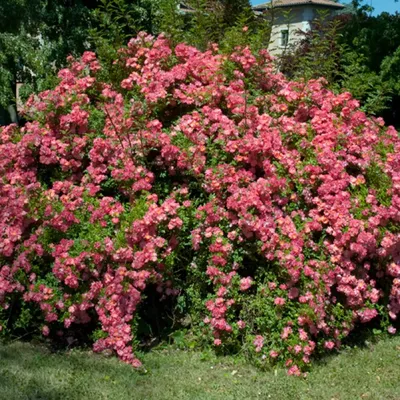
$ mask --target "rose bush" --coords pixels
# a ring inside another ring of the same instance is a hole
[[[339,348],[342,340],[353,330],[373,321],[395,334],[394,323],[400,311],[400,143],[397,132],[381,120],[367,117],[348,93],[336,95],[325,88],[323,79],[306,82],[292,82],[276,71],[266,50],[254,55],[248,48],[237,48],[233,54],[221,55],[215,45],[204,53],[182,43],[172,49],[165,38],[141,34],[118,53],[119,57],[107,71],[90,51],[59,73],[60,82],[54,89],[30,98],[24,111],[30,120],[22,129],[12,125],[0,130],[0,321],[2,334],[9,335],[23,323],[41,328],[43,335],[61,335],[75,327],[91,330],[95,351],[114,350],[123,361],[139,366],[133,347],[137,340],[137,317],[144,298],[152,293],[160,304],[174,297],[183,314],[190,317],[189,331],[201,338],[201,345],[211,344],[221,351],[244,350],[257,364],[285,363],[290,374],[300,374],[310,363],[313,355]]]

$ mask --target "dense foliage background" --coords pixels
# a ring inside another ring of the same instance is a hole
[[[95,50],[103,60],[108,59],[110,63],[115,57],[115,50],[140,31],[156,34],[163,32],[172,39],[174,43],[185,42],[205,51],[209,42],[218,43],[225,51],[230,51],[237,45],[249,45],[256,50],[267,46],[270,38],[270,27],[267,20],[255,17],[247,0],[230,1],[216,0],[189,0],[183,3],[193,11],[184,15],[178,11],[178,0],[50,0],[16,1],[4,0],[0,6],[4,18],[0,23],[0,103],[4,109],[15,102],[16,82],[24,82],[21,95],[24,100],[31,91],[43,90],[54,86],[57,69],[65,65],[66,57],[70,54],[76,56],[89,49]],[[400,19],[398,14],[392,15],[384,13],[378,16],[372,16],[368,5],[358,0],[353,0],[350,7],[329,23],[323,14],[311,32],[305,35],[304,45],[296,49],[288,49],[278,63],[288,76],[295,78],[325,77],[334,91],[350,90],[366,111],[385,118],[390,124],[399,125],[399,116],[397,110],[399,103],[398,71]],[[2,117],[3,123],[10,120],[3,110]],[[248,27],[248,32],[241,31],[244,26]]]
[[[337,92],[348,90],[361,102],[363,109],[370,113],[384,117],[386,121],[398,127],[399,121],[398,109],[399,101],[399,95],[397,78],[399,46],[400,18],[399,13],[393,14],[383,13],[378,16],[371,16],[370,7],[362,5],[360,1],[353,1],[351,10],[338,15],[330,21],[323,13],[314,23],[313,29],[304,35],[302,46],[287,50],[280,61],[283,70],[291,77],[308,79],[323,76],[328,80],[332,89]]]

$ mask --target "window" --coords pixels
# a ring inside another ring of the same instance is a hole
[[[280,46],[283,47],[287,47],[289,42],[289,30],[285,29],[287,30],[281,30]]]

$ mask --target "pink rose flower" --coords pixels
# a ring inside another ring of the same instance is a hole
[[[244,329],[246,327],[246,323],[244,321],[240,320],[237,322],[237,324],[239,328],[240,329]]]
[[[246,278],[242,278],[240,281],[240,290],[242,291],[246,291],[252,286],[253,282],[252,278],[248,277]]]
[[[275,297],[274,304],[278,306],[283,306],[286,302],[286,300],[284,298],[278,297],[276,299]]]
[[[276,358],[278,357],[279,353],[277,351],[273,350],[271,350],[269,354],[271,358],[275,359]]]
[[[335,343],[331,341],[326,341],[324,344],[324,346],[325,348],[330,350],[334,348],[335,347]]]
[[[287,372],[288,375],[299,376],[301,375],[301,372],[298,366],[294,365],[290,367]]]
[[[392,326],[388,327],[388,332],[391,334],[396,334],[397,330],[397,329]]]
[[[289,299],[293,300],[294,299],[298,297],[299,295],[299,289],[294,287],[289,290],[288,295]]]
[[[260,352],[264,345],[264,339],[261,335],[257,335],[254,340],[253,343],[256,347],[255,351],[258,352]]]

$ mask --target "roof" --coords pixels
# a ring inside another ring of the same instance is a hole
[[[184,2],[179,2],[178,7],[179,5],[179,10],[184,13],[194,13],[195,11],[196,10],[192,7],[188,5]]]
[[[271,8],[271,4],[274,8],[289,7],[306,5],[323,6],[338,9],[342,9],[345,7],[343,4],[337,3],[332,0],[272,0],[272,1],[254,6],[252,7],[256,11],[263,11]]]

